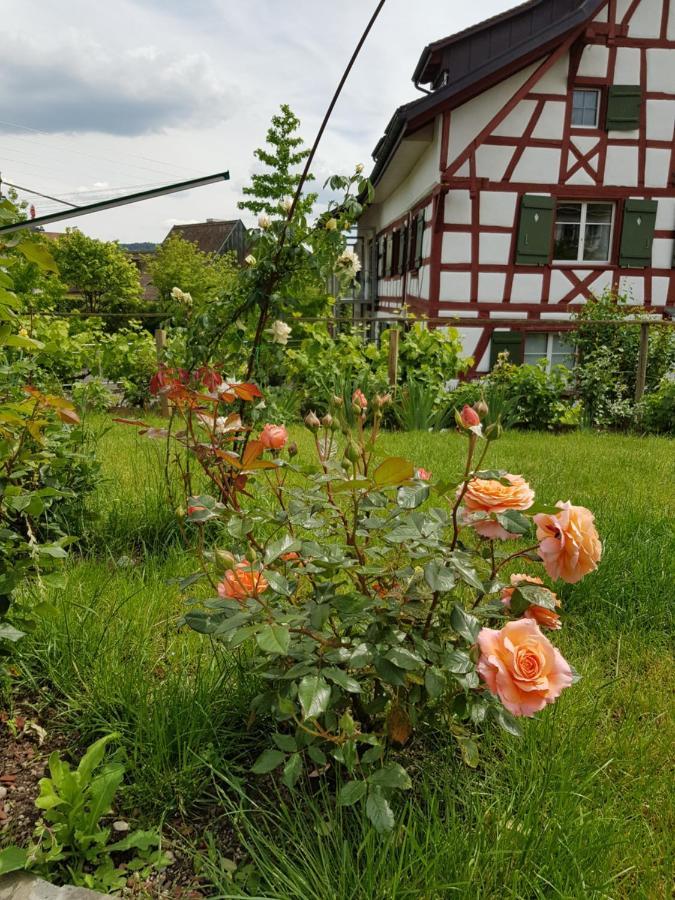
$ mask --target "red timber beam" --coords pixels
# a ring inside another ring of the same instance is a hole
[[[465,162],[475,156],[475,151],[484,141],[504,120],[513,110],[521,100],[525,98],[540,79],[566,53],[586,28],[586,22],[570,34],[565,41],[556,48],[536,69],[503,107],[498,111],[481,131],[454,160],[446,169],[442,176],[444,181],[453,176]]]

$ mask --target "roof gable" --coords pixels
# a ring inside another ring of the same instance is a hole
[[[174,225],[171,229],[166,239],[176,235],[185,240],[196,244],[201,251],[215,253],[219,252],[242,220],[207,220],[206,222]]]

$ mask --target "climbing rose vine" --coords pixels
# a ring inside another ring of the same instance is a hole
[[[517,735],[519,717],[536,715],[575,681],[575,672],[548,638],[561,626],[560,599],[535,571],[573,583],[596,567],[602,551],[591,512],[565,501],[549,507],[536,503],[535,492],[522,475],[484,467],[486,452],[502,431],[498,424],[483,427],[484,406],[456,413],[457,428],[466,440],[466,464],[459,482],[436,482],[430,472],[402,458],[378,454],[380,427],[388,396],[368,397],[356,390],[348,417],[339,397],[322,420],[311,412],[304,421],[311,439],[312,459],[296,448],[283,427],[269,422],[257,435],[242,423],[241,409],[261,399],[256,385],[227,383],[214,368],[195,374],[162,371],[153,384],[173,403],[172,424],[160,433],[175,445],[175,461],[188,493],[184,525],[195,532],[199,569],[183,583],[193,599],[183,623],[232,649],[242,646],[263,687],[253,701],[251,721],[260,720],[270,741],[252,765],[254,774],[277,772],[288,789],[307,776],[328,773],[339,785],[338,802],[346,806],[362,802],[374,826],[382,832],[394,826],[393,797],[412,785],[404,762],[432,724],[452,734],[467,765],[478,765],[480,732],[493,723]],[[193,492],[196,466],[211,490]]]

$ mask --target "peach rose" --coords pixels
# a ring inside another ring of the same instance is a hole
[[[416,470],[416,477],[420,480],[425,481],[429,481],[432,477],[432,473],[421,467]]]
[[[534,498],[534,492],[521,476],[506,473],[504,479],[509,481],[508,486],[497,480],[473,478],[469,483],[463,499],[465,506],[461,511],[461,519],[463,524],[473,527],[477,533],[486,538],[503,540],[512,539],[518,536],[510,533],[494,519],[485,517],[489,514],[502,513],[509,509],[524,510],[532,505]]]
[[[534,516],[539,544],[538,552],[549,576],[554,579],[561,579],[569,583],[576,583],[585,575],[596,569],[602,554],[602,547],[594,522],[594,516],[587,508],[573,505],[569,502],[558,501],[557,505],[561,511],[553,515],[541,513]]]
[[[368,405],[368,401],[364,394],[360,389],[356,389],[353,394],[352,399],[352,404],[362,410],[367,409]]]
[[[234,568],[226,571],[223,580],[217,586],[218,593],[221,597],[239,600],[243,600],[260,595],[269,587],[269,583],[261,571],[254,570],[249,563],[239,562]]]
[[[266,449],[278,450],[283,449],[288,440],[288,434],[285,427],[268,423],[263,427],[260,437],[260,441]]]
[[[559,615],[554,611],[532,603],[529,608],[524,612],[524,617],[535,621],[542,626],[554,630],[559,630],[562,626]],[[543,581],[539,578],[523,574],[512,574],[510,578],[511,586],[503,589],[501,593],[501,597],[502,601],[505,606],[510,606],[511,598],[516,587],[524,583],[538,585],[543,585]],[[556,605],[560,607],[560,599],[552,592]]]
[[[491,692],[499,697],[506,709],[516,716],[532,716],[556,699],[564,689],[573,683],[572,669],[559,652],[541,632],[537,623],[531,619],[523,618],[506,624],[501,630],[482,628],[477,637],[481,654],[476,668]]]

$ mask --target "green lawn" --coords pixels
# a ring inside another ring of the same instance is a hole
[[[329,791],[314,784],[293,801],[266,784],[263,792],[249,782],[243,794],[238,785],[258,735],[246,730],[247,680],[239,677],[242,660],[216,653],[206,639],[175,629],[182,603],[171,578],[192,571],[189,557],[179,547],[175,517],[162,497],[162,447],[116,424],[99,441],[107,481],[88,505],[88,557],[69,563],[67,591],[56,597],[57,613],[19,646],[22,679],[58,710],[63,727],[78,733],[81,744],[105,730],[119,730],[130,760],[123,804],[157,822],[177,810],[189,818],[216,799],[222,822],[211,813],[198,863],[213,886],[211,896],[352,900],[463,897],[658,898],[668,896],[672,871],[673,787],[668,768],[672,764],[673,580],[674,444],[669,440],[577,433],[565,435],[509,434],[495,444],[489,463],[526,476],[543,502],[571,499],[594,510],[606,551],[599,571],[575,586],[562,587],[566,626],[555,641],[584,679],[526,727],[523,739],[486,734],[481,765],[475,772],[461,766],[444,734],[430,735],[429,746],[410,748],[408,763],[416,775],[415,790],[399,816],[401,826],[387,838],[378,837],[356,813],[337,810]],[[456,434],[391,434],[382,441],[388,452],[406,456],[441,478],[460,477],[464,444]],[[235,855],[248,879],[233,880],[228,860]],[[307,446],[306,432],[297,433],[302,452]],[[224,836],[236,833],[236,846]]]

